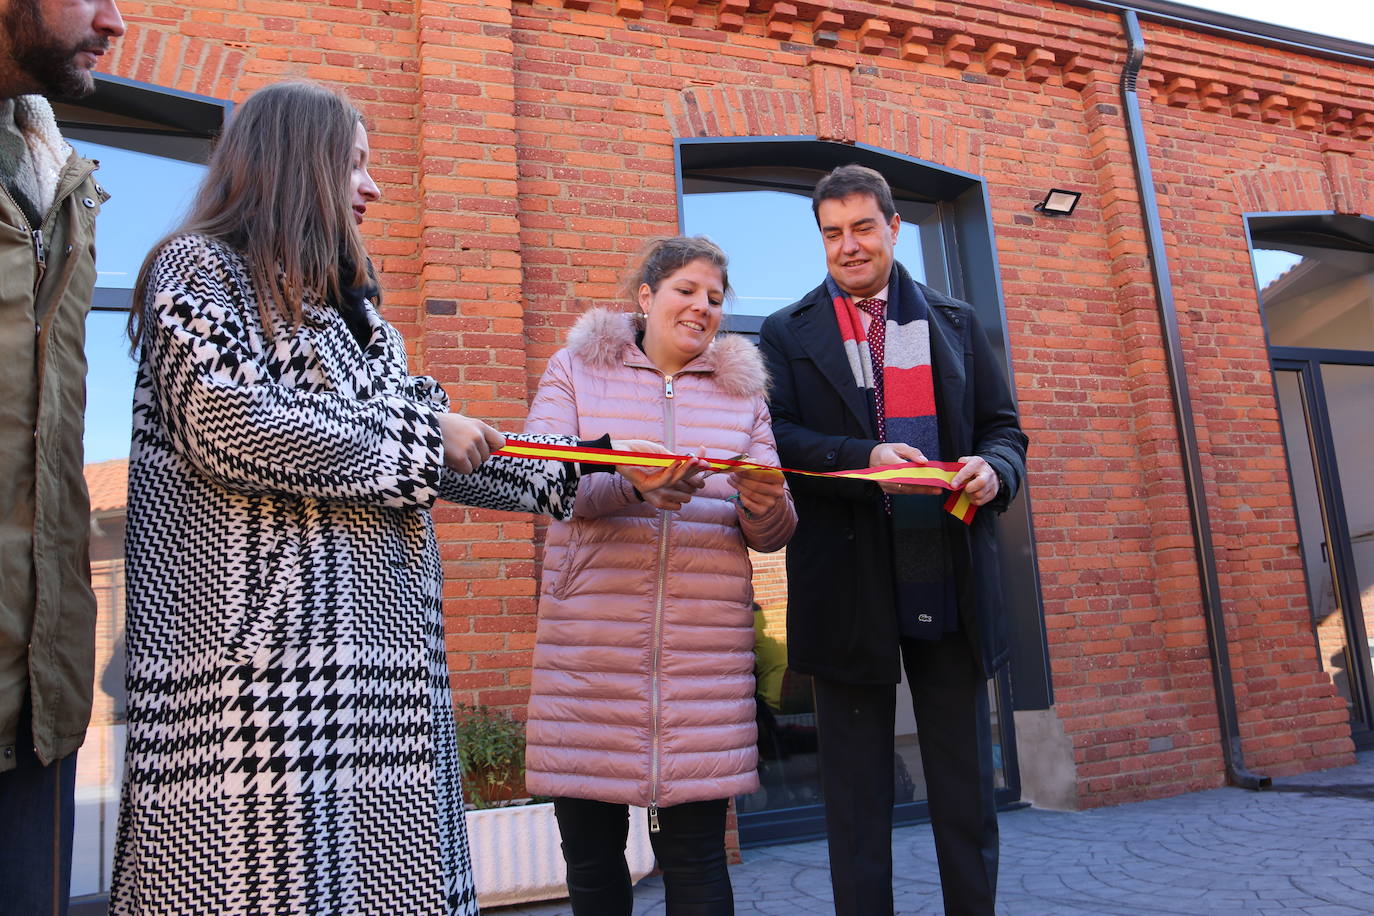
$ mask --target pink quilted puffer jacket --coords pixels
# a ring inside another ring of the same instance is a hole
[[[727,498],[734,492],[724,475],[714,475],[679,512],[659,511],[643,501],[620,475],[600,473],[581,478],[572,521],[552,523],[546,542],[528,726],[527,784],[531,793],[658,807],[753,792],[757,788],[751,566],[745,547],[774,552],[786,544],[797,523],[789,491],[766,516],[747,518]],[[753,344],[728,334],[670,379],[658,371],[635,343],[638,318],[598,308],[580,318],[565,347],[551,359],[532,407],[525,431],[654,440],[683,455],[704,444],[708,457],[730,458],[747,453],[756,463],[778,464],[764,394],[767,373]]]

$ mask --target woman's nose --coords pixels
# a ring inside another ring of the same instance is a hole
[[[368,202],[380,199],[380,189],[368,173],[359,188],[360,193]]]

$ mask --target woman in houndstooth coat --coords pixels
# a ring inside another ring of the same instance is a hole
[[[360,236],[354,223],[378,193],[366,171],[367,135],[349,104],[318,86],[286,84],[265,89],[242,105],[220,143],[186,228],[150,255],[135,301],[144,305],[133,331],[142,352],[136,385],[127,533],[128,746],[111,911],[115,914],[469,914],[478,911],[469,868],[441,613],[442,569],[429,508],[438,498],[484,507],[569,516],[581,469],[571,464],[485,457],[503,439],[483,423],[447,413],[447,399],[434,380],[408,376],[403,341],[373,307]],[[333,224],[325,283],[309,278],[309,235]],[[336,179],[351,190],[353,213],[345,196],[326,185]],[[314,205],[303,230],[289,220]],[[311,180],[327,187],[309,201]]]

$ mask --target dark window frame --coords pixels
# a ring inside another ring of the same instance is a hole
[[[1015,380],[1006,331],[1006,318],[986,179],[979,176],[866,144],[841,144],[807,136],[730,138],[677,138],[674,148],[677,208],[683,214],[683,171],[760,166],[827,170],[851,162],[874,168],[908,196],[940,204],[952,294],[974,306],[994,348],[1001,354],[1008,379],[1015,393]],[[1030,524],[1030,495],[1027,488],[1002,518],[1003,554],[1003,589],[1010,601],[1026,595],[1025,607],[1010,609],[1012,652],[1012,704],[1008,710],[1048,709],[1054,703],[1033,529]]]
[[[1351,548],[1340,474],[1327,409],[1321,370],[1322,365],[1374,366],[1374,351],[1277,345],[1273,343],[1253,251],[1264,241],[1374,253],[1374,218],[1323,211],[1296,211],[1288,212],[1255,212],[1242,215],[1247,252],[1250,256],[1255,295],[1270,361],[1275,406],[1279,405],[1278,371],[1296,371],[1306,407],[1314,470],[1321,485],[1319,500],[1331,543],[1339,546],[1331,550],[1334,576],[1346,622],[1346,636],[1359,646],[1368,646],[1368,630],[1356,609],[1360,608],[1358,577]],[[1351,687],[1355,718],[1351,720],[1352,737],[1358,749],[1374,748],[1374,731],[1365,725],[1374,722],[1374,664],[1368,651],[1357,652]],[[1290,491],[1297,499],[1292,458],[1284,436],[1285,464]],[[1299,537],[1306,597],[1312,595],[1305,544]],[[1320,670],[1326,670],[1321,651],[1314,638],[1312,649]],[[1296,503],[1293,507],[1295,521],[1299,517]]]
[[[203,163],[213,141],[233,110],[233,102],[143,83],[114,75],[96,73],[94,93],[74,103],[56,103],[57,122],[63,137],[100,143],[181,160]],[[95,286],[91,309],[95,311],[128,311],[131,305],[131,291],[123,288]],[[96,117],[82,118],[88,111]],[[161,148],[152,148],[154,143],[164,144]]]

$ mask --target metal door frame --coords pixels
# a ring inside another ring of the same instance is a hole
[[[1306,425],[1317,481],[1323,528],[1336,589],[1345,619],[1346,638],[1361,650],[1350,653],[1357,659],[1351,671],[1351,700],[1355,707],[1355,718],[1351,720],[1352,734],[1359,746],[1374,747],[1374,671],[1360,596],[1334,440],[1321,371],[1323,365],[1348,365],[1374,367],[1374,352],[1274,346],[1270,348],[1271,365],[1275,378],[1277,404],[1277,372],[1296,371],[1304,400]],[[1286,454],[1292,488],[1292,457]],[[1319,663],[1325,668],[1318,649]],[[1283,443],[1287,452],[1287,436]]]

